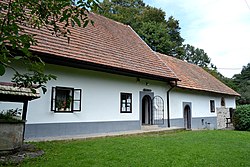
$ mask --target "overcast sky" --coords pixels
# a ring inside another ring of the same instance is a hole
[[[250,0],[144,0],[145,3],[155,7],[163,9],[166,13],[168,17],[172,15],[179,21],[181,29],[181,36],[185,39],[184,43],[190,44],[194,46],[205,50],[205,51],[211,59],[213,64],[215,64],[220,72],[227,77],[232,77],[235,73],[240,73],[242,66],[250,62]]]

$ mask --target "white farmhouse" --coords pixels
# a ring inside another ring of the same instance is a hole
[[[50,73],[57,76],[57,80],[52,80],[47,84],[48,92],[45,94],[41,94],[41,98],[31,101],[28,107],[27,120],[25,134],[25,138],[32,138],[75,135],[101,133],[134,130],[138,130],[145,125],[157,125],[161,127],[182,127],[190,129],[215,128],[222,128],[226,126],[225,120],[227,116],[229,108],[235,108],[235,97],[240,95],[232,90],[199,67],[168,56],[157,53],[151,50],[141,38],[130,27],[90,12],[90,18],[94,20],[94,26],[89,25],[85,28],[74,27],[71,31],[70,42],[69,44],[66,38],[52,36],[49,31],[44,29],[38,30],[27,28],[27,32],[37,34],[36,38],[38,42],[38,46],[32,46],[31,50],[42,58],[46,63],[46,73]],[[11,82],[12,72],[9,71],[1,78],[1,82]],[[5,102],[0,102],[0,108],[5,109],[12,105]],[[223,107],[223,113],[220,119],[223,117],[222,121],[219,121],[217,113]]]

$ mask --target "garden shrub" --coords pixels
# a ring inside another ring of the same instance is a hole
[[[233,116],[233,124],[236,130],[249,131],[250,131],[250,105],[242,105],[237,107]]]
[[[15,108],[17,109],[12,109],[0,111],[0,122],[24,122],[20,119],[22,119],[21,117],[21,113],[22,109]]]

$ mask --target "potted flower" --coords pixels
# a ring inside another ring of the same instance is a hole
[[[64,106],[63,108],[64,104],[63,100],[57,100],[56,105],[56,111],[64,111]]]
[[[72,97],[70,96],[69,96],[66,101],[66,111],[70,111],[72,101]]]

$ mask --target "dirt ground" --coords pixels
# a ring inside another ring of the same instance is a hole
[[[26,158],[34,158],[40,156],[44,154],[44,151],[37,149],[34,145],[28,144],[24,144],[22,147],[10,153],[1,153],[0,151],[0,166],[3,165],[7,165],[14,164],[12,165],[18,164],[24,160]]]

